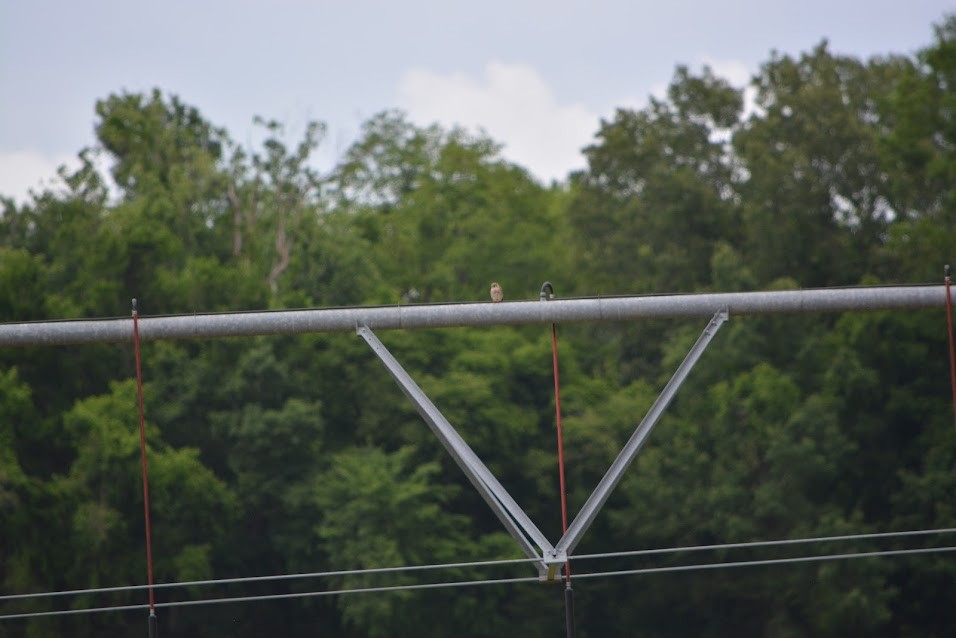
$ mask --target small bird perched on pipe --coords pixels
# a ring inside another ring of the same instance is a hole
[[[490,289],[490,294],[492,301],[496,303],[502,301],[503,297],[503,292],[501,287],[498,282],[492,282]]]

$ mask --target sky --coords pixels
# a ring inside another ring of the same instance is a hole
[[[330,169],[359,134],[362,123],[385,109],[401,108],[415,124],[459,125],[483,131],[504,145],[503,154],[546,184],[586,165],[581,150],[617,108],[641,108],[650,94],[661,95],[679,63],[698,71],[705,63],[736,86],[743,86],[774,51],[796,56],[827,39],[832,52],[862,58],[890,54],[910,55],[933,43],[933,26],[954,10],[951,0],[834,0],[590,1],[486,0],[468,3],[436,0],[310,2],[303,0],[168,0],[146,3],[124,0],[0,0],[0,194],[21,201],[42,184],[54,186],[58,165],[75,165],[78,151],[95,143],[95,101],[120,92],[147,92],[155,88],[180,98],[242,145],[253,145],[259,140],[254,115],[283,122],[290,145],[299,140],[309,120],[320,120],[329,127],[315,162],[322,169]]]

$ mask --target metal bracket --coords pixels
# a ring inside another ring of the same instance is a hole
[[[544,559],[544,563],[547,569],[546,575],[539,572],[539,576],[541,580],[550,583],[560,582],[560,578],[562,574],[562,568],[568,561],[568,554],[564,551],[556,549],[545,552]]]

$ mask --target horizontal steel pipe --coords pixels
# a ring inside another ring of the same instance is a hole
[[[466,303],[334,308],[140,317],[139,326],[141,340],[153,340],[354,331],[360,324],[376,330],[609,321],[626,321],[649,318],[710,317],[718,310],[725,309],[733,316],[935,308],[945,307],[945,287],[941,285],[922,286],[884,286],[751,292],[605,297],[493,303]],[[27,346],[132,341],[132,319],[115,319],[54,321],[0,324],[0,346]]]

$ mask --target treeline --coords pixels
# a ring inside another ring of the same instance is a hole
[[[743,93],[709,70],[676,69],[667,97],[601,122],[583,169],[561,184],[543,185],[503,158],[494,140],[462,130],[415,126],[396,111],[374,116],[332,172],[319,175],[310,160],[324,133],[315,122],[292,144],[280,124],[263,120],[264,143],[244,148],[178,97],[161,93],[112,95],[96,104],[97,148],[81,152],[82,168],[63,174],[65,188],[38,193],[26,205],[4,200],[0,226],[0,322],[128,315],[135,296],[143,314],[486,300],[490,281],[501,281],[507,299],[536,299],[542,282],[551,280],[559,296],[784,289],[827,286],[940,282],[956,236],[956,16],[937,25],[935,40],[919,53],[862,60],[835,54],[824,43],[797,57],[773,54],[754,77],[755,103],[745,114]],[[156,581],[164,582],[521,557],[518,550],[362,341],[351,334],[144,343],[143,352]],[[732,319],[717,337],[576,552],[583,553],[956,526],[956,444],[950,399],[944,315],[937,311]],[[132,344],[0,349],[0,589],[9,594],[145,583],[142,504]],[[956,564],[948,553],[915,556],[578,580],[578,636],[944,636],[956,622]],[[560,537],[549,330],[542,326],[381,333],[381,338],[547,535]],[[554,636],[564,631],[561,588],[515,584],[161,609],[165,636]],[[569,503],[574,515],[703,327],[700,321],[559,326]],[[270,582],[158,591],[157,601],[535,575],[529,566]],[[0,621],[0,636],[136,636],[145,632],[145,611]],[[583,564],[578,572],[901,547],[862,542],[811,546],[802,554],[766,548]],[[146,602],[144,591],[0,603],[3,614]],[[113,194],[97,169],[97,152],[110,162]]]

